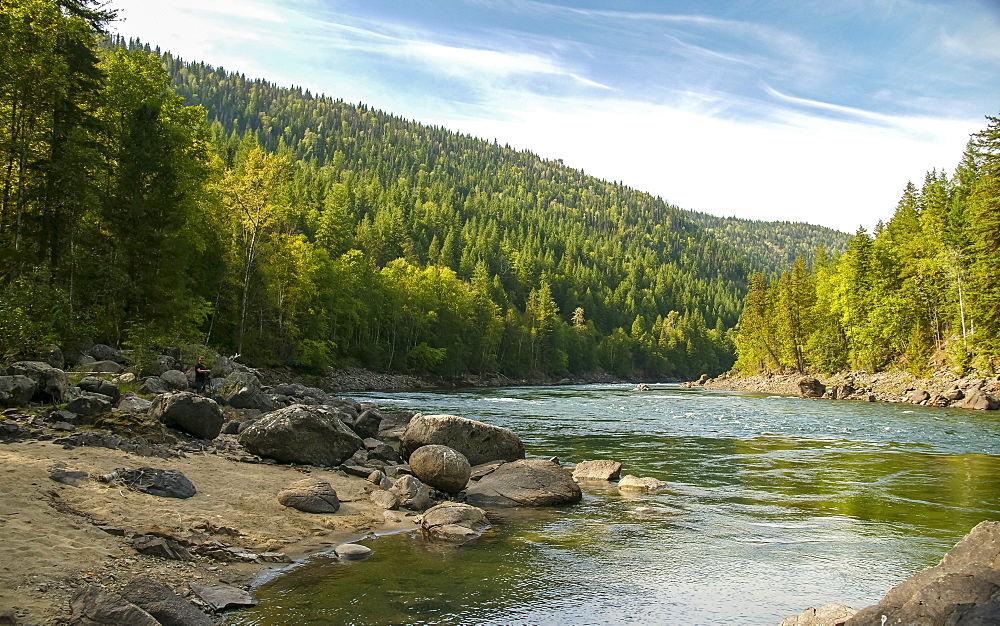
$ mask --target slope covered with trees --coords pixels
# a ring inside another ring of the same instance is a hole
[[[659,199],[520,151],[302,91],[279,87],[199,63],[187,63],[134,42],[103,40],[102,29],[110,17],[94,0],[13,0],[0,5],[0,278],[0,350],[9,357],[28,347],[84,335],[137,350],[176,342],[204,342],[260,365],[285,363],[318,370],[333,364],[359,364],[380,370],[564,375],[604,369],[623,376],[686,376],[727,370],[734,360],[729,330],[738,320],[751,263],[749,251],[727,243]]]
[[[908,183],[889,223],[879,225],[872,235],[860,229],[849,241],[846,253],[837,260],[820,255],[809,268],[803,260],[772,281],[759,274],[752,277],[736,340],[738,351],[737,368],[746,373],[781,370],[832,372],[848,368],[878,371],[899,366],[923,376],[940,366],[949,366],[962,373],[974,367],[995,373],[1000,362],[1000,201],[1000,118],[987,116],[988,128],[974,135],[952,177],[937,171],[929,171],[920,187]]]

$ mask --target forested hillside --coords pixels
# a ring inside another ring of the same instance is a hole
[[[847,252],[837,261],[819,257],[810,269],[802,262],[772,281],[759,274],[753,277],[736,340],[739,357],[737,368],[747,373],[771,370],[832,372],[849,368],[876,371],[901,366],[920,376],[945,365],[963,374],[973,367],[995,373],[1000,362],[1000,133],[1000,117],[987,117],[987,128],[974,136],[952,177],[937,171],[928,172],[920,188],[908,183],[890,222],[880,225],[872,235],[860,229],[849,241]]]
[[[796,259],[800,258],[810,262],[816,255],[838,256],[844,252],[849,236],[845,233],[830,228],[799,222],[783,222],[749,220],[732,217],[720,217],[693,211],[685,211],[685,215],[693,222],[712,233],[723,242],[747,254],[747,260],[753,272],[776,275],[791,268]]]
[[[693,222],[690,215],[644,193],[584,175],[555,161],[296,89],[286,89],[199,63],[190,64],[132,42],[105,40],[102,30],[110,16],[91,0],[14,0],[0,5],[0,296],[0,349],[8,358],[39,344],[82,336],[143,351],[155,345],[200,341],[259,365],[291,364],[316,370],[335,364],[358,364],[375,369],[442,373],[501,372],[511,375],[584,373],[602,369],[621,375],[660,377],[721,372],[734,362],[730,332],[740,313],[750,268],[777,271],[757,258],[754,244],[732,245]]]

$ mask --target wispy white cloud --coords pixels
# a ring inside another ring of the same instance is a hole
[[[864,75],[844,73],[868,62],[888,78],[890,71],[845,38],[834,48],[773,12],[777,4],[764,2],[771,19],[762,19],[762,12],[711,13],[710,5],[688,4],[696,14],[584,10],[532,0],[463,0],[436,16],[431,6],[414,20],[397,0],[368,4],[358,0],[227,0],[202,7],[194,0],[155,5],[146,0],[114,0],[130,20],[120,32],[137,35],[185,56],[284,84],[294,84],[353,102],[360,101],[398,115],[526,149],[657,195],[684,208],[756,219],[804,220],[851,230],[889,218],[907,179],[919,182],[928,168],[954,168],[970,133],[981,129],[981,119],[961,118],[949,101],[970,102],[960,94],[927,88],[921,80],[857,82]],[[921,38],[953,65],[910,67],[910,78],[965,68],[954,80],[969,82],[991,74],[979,68],[996,68],[996,23],[985,19],[973,29],[966,20],[931,21],[926,2],[883,0],[872,10],[885,25],[920,10]],[[826,9],[824,15],[842,26],[868,14],[870,3],[859,1]],[[475,13],[477,20],[455,23],[452,9]]]

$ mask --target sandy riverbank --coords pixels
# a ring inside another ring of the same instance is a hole
[[[186,458],[164,459],[127,454],[119,450],[97,447],[68,448],[46,441],[0,443],[0,624],[55,624],[70,616],[70,597],[81,586],[92,582],[114,591],[141,574],[163,583],[185,597],[189,594],[188,583],[244,586],[273,563],[225,563],[200,557],[188,562],[137,554],[128,541],[135,534],[150,533],[184,537],[197,533],[250,552],[280,552],[295,559],[377,531],[414,527],[413,519],[400,512],[386,513],[369,502],[367,481],[335,471],[241,462],[217,449],[186,454]],[[197,487],[197,494],[187,499],[159,497],[100,482],[97,478],[116,469],[144,467],[179,470]],[[308,514],[278,504],[277,491],[309,475],[330,482],[343,503],[337,514]],[[50,479],[50,468],[57,464],[88,473],[89,477],[80,487],[63,484]],[[124,536],[104,531],[101,526]]]

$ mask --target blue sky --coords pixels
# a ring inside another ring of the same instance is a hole
[[[803,221],[851,232],[890,218],[908,180],[920,185],[928,169],[953,171],[971,134],[986,127],[985,116],[1000,114],[1000,0],[757,0],[753,1],[315,0],[111,0],[121,19],[113,28],[123,36],[140,38],[183,57],[388,111],[396,115],[511,145],[653,194],[682,208],[749,219]]]

